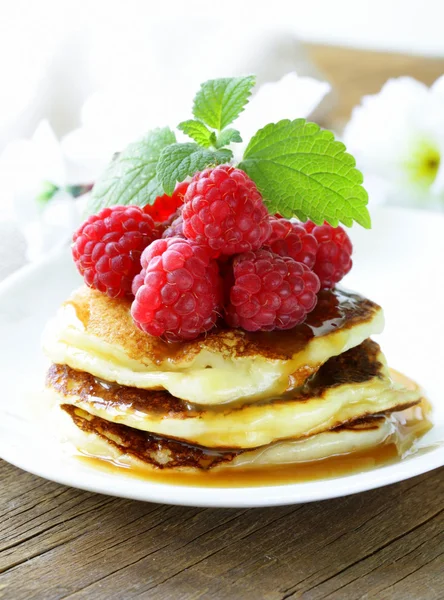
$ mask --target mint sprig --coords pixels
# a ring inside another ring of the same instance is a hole
[[[238,168],[244,170],[256,184],[270,213],[279,213],[286,217],[296,216],[303,220],[310,219],[319,224],[325,221],[336,227],[340,222],[350,227],[354,221],[367,228],[371,226],[370,217],[367,209],[368,197],[363,185],[363,176],[356,168],[354,158],[346,152],[345,146],[334,138],[334,134],[302,119],[272,122],[256,133],[250,141]],[[150,204],[162,193],[172,194],[177,183],[182,181],[207,167],[230,162],[234,153],[225,146],[242,141],[240,131],[228,126],[238,117],[248,102],[255,80],[253,76],[210,80],[204,83],[196,94],[193,106],[194,119],[183,121],[177,127],[194,141],[177,144],[174,133],[168,128],[158,129],[148,133],[143,139],[127,147],[110,165],[94,187],[88,208],[91,213],[105,206],[116,204]]]
[[[153,203],[156,197],[163,194],[162,186],[157,177],[157,163],[162,150],[176,141],[175,135],[170,128],[166,127],[153,130],[146,134],[142,139],[127,146],[110,164],[94,186],[87,207],[87,213],[92,214],[105,207],[119,204],[124,205],[133,204],[143,206]]]
[[[167,148],[160,155],[157,170],[158,177],[166,194],[171,194],[174,190],[175,184],[211,165],[215,166],[230,161],[233,155],[232,151],[224,147],[234,142],[243,141],[238,130],[226,127],[240,114],[248,100],[255,81],[253,76],[233,78],[226,78],[207,81],[201,87],[194,100],[193,114],[197,118],[181,122],[177,127],[197,143],[175,144]]]
[[[245,150],[244,157],[238,167],[246,172],[255,182],[263,196],[270,212],[290,217],[295,215],[304,221],[310,219],[319,225],[325,220],[335,227],[341,222],[347,226],[351,226],[354,220],[367,229],[372,226],[367,208],[368,194],[362,186],[363,180],[362,173],[355,168],[355,160],[350,154],[346,153],[344,144],[335,140],[333,133],[322,129],[315,123],[309,123],[302,119],[292,121],[286,120],[268,124],[256,133]]]
[[[195,120],[189,120],[181,122],[177,128],[193,139],[196,143],[205,148],[207,148],[215,144],[217,140],[216,135],[213,131],[209,130],[202,122]]]
[[[237,143],[242,142],[242,138],[239,131],[235,129],[231,128],[227,128],[220,133],[216,140],[214,144],[216,148],[220,148],[234,142]]]
[[[193,107],[193,113],[196,118],[212,128],[221,131],[235,120],[243,110],[248,101],[252,89],[255,84],[255,76],[245,76],[247,77],[225,78],[210,80],[202,84],[200,89],[195,97]]]
[[[177,182],[181,182],[187,177],[209,166],[214,166],[228,162],[232,157],[232,151],[228,149],[210,150],[193,143],[186,143],[182,144],[174,144],[164,149],[160,156],[157,171],[157,175],[165,193],[170,195],[174,190]]]

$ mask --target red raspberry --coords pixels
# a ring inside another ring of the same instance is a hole
[[[269,215],[255,184],[244,172],[228,165],[224,165],[205,170],[194,176],[185,196],[183,212],[183,230],[185,237],[213,250],[215,257],[221,254],[230,255],[259,249],[267,239],[270,233]]]
[[[181,209],[171,216],[163,223],[157,225],[156,229],[158,233],[161,233],[160,237],[164,239],[175,237],[178,238],[186,239],[183,233],[183,221],[181,213]],[[134,278],[132,286],[134,297],[137,290],[143,282],[145,275],[145,269],[142,269],[139,275]]]
[[[150,215],[156,223],[162,223],[168,219],[183,203],[185,194],[189,185],[189,182],[183,182],[178,184],[173,193],[172,196],[165,195],[157,197],[153,204],[145,206],[143,210],[145,213]]]
[[[320,280],[322,288],[332,288],[352,269],[352,244],[347,234],[343,228],[339,226],[335,228],[327,223],[317,227],[313,222],[308,221],[303,224],[305,230],[313,235],[316,239],[319,245],[313,270],[318,276]]]
[[[318,244],[314,236],[306,232],[301,223],[271,216],[270,218],[271,232],[265,247],[280,256],[288,256],[312,269],[315,263]]]
[[[304,321],[308,313],[315,307],[320,286],[318,277],[303,264],[295,261],[289,257],[280,257],[269,251],[261,249],[255,252],[250,252],[237,256],[233,262],[234,284],[230,292],[230,301],[226,310],[226,316],[228,324],[234,327],[241,327],[249,331],[281,329],[289,329]]]
[[[181,212],[179,213],[175,213],[171,218],[171,222],[167,222],[167,226],[164,230],[161,237],[165,239],[172,237],[178,237],[185,238],[183,231],[183,218]]]
[[[77,268],[88,286],[94,288],[111,297],[132,297],[131,290],[132,281],[140,271],[140,257],[142,252],[157,236],[155,225],[151,217],[144,213],[142,209],[136,206],[115,206],[103,209],[96,215],[89,217],[75,233],[73,237],[72,254]]]
[[[135,280],[133,289],[136,297],[132,305],[131,312],[134,320],[140,329],[154,336],[162,336],[170,341],[190,340],[214,327],[220,311],[222,294],[220,277],[217,263],[209,257],[208,250],[186,240],[178,238],[155,240],[144,252],[141,259],[144,276],[142,281],[140,277]]]

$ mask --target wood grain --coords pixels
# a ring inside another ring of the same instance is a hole
[[[0,466],[2,497],[0,524],[0,598],[10,600],[48,600],[105,598],[111,600],[142,598],[164,599],[283,600],[288,598],[321,599],[389,598],[394,599],[442,598],[444,582],[444,521],[443,508],[444,488],[443,469],[386,488],[327,502],[253,510],[229,510],[173,507],[112,498],[64,487],[39,479],[2,462]]]
[[[444,468],[392,486],[345,498],[297,506],[247,510],[221,510],[165,506],[107,497],[65,487],[33,476],[0,461],[0,600],[125,600],[134,598],[160,600],[282,600],[287,599],[328,600],[438,600],[444,598]],[[363,94],[377,92],[388,76],[411,75],[429,84],[444,71],[443,60],[308,45],[308,54],[336,87],[336,103],[325,122],[339,127]]]

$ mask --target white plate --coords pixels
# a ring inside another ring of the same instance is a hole
[[[36,417],[37,390],[41,388],[47,362],[40,349],[40,337],[45,323],[54,313],[60,303],[80,281],[72,263],[68,249],[58,252],[38,265],[27,267],[11,277],[0,286],[0,344],[2,392],[0,399],[0,458],[37,475],[65,484],[97,492],[141,500],[184,505],[228,507],[250,507],[298,503],[331,498],[367,490],[403,480],[444,465],[444,394],[442,385],[444,325],[444,304],[443,299],[444,215],[393,209],[378,209],[373,212],[373,230],[369,231],[354,226],[352,233],[355,249],[355,265],[345,284],[382,304],[386,315],[386,330],[378,339],[392,366],[422,384],[433,404],[435,425],[423,440],[424,451],[401,462],[362,473],[313,482],[255,488],[202,488],[160,484],[96,470],[63,453],[57,438],[49,436]]]

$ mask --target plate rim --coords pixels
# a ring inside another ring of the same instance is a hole
[[[74,478],[60,474],[44,474],[32,466],[23,466],[20,460],[8,458],[7,453],[2,452],[0,446],[0,458],[18,468],[49,481],[90,492],[140,501],[182,506],[191,506],[207,508],[259,508],[330,500],[373,490],[413,478],[444,466],[444,456],[432,451],[434,460],[431,461],[429,452],[402,462],[373,469],[354,474],[303,483],[240,487],[213,487],[176,485],[153,482],[119,474],[119,478],[83,465],[80,471],[74,470]],[[106,486],[107,481],[111,484],[112,478],[120,484],[116,487]],[[134,485],[128,492],[123,488],[129,483]],[[104,486],[95,484],[94,479],[105,482]],[[334,481],[334,487],[325,484]],[[372,476],[378,476],[377,482]],[[413,462],[416,468],[411,467]]]

